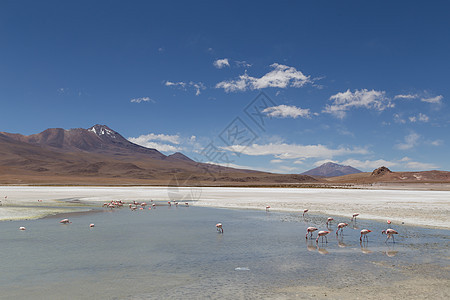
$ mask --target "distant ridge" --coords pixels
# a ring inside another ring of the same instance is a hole
[[[118,184],[123,185],[136,184],[166,185],[171,183],[175,177],[177,184],[187,186],[201,182],[208,184],[221,185],[277,185],[310,183],[319,181],[311,176],[291,174],[276,174],[245,169],[239,169],[194,161],[182,153],[178,152],[167,156],[155,149],[144,147],[129,141],[120,134],[105,125],[98,124],[86,129],[80,128],[66,130],[62,128],[50,128],[36,134],[26,135],[15,133],[0,132],[0,184],[86,184],[90,185],[107,184]]]
[[[347,166],[334,163],[330,162],[327,162],[318,167],[302,173],[302,175],[316,176],[327,177],[333,177],[360,173],[363,172],[359,170],[350,166]]]

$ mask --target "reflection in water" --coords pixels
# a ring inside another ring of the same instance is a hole
[[[364,241],[360,242],[360,244],[362,253],[367,254],[369,254],[373,252],[367,248],[368,244],[368,241]]]
[[[317,249],[319,253],[323,255],[328,254],[330,253],[324,248],[321,248],[318,246],[317,245]]]
[[[382,251],[382,253],[389,257],[393,257],[396,256],[399,251],[395,250],[395,245],[391,244],[393,245],[388,245],[387,247],[388,249],[384,251]]]
[[[308,241],[306,241],[307,250],[313,252],[318,251],[320,254],[324,255],[329,253],[325,248],[321,248],[318,244],[312,242],[314,241],[310,240]]]
[[[337,242],[338,240],[338,245],[340,248],[344,248],[349,246],[348,244],[344,243],[342,235],[340,238],[337,235],[336,237]]]
[[[315,243],[313,243],[313,240],[310,240],[306,242],[307,248],[308,251],[315,252],[317,249],[317,247]]]

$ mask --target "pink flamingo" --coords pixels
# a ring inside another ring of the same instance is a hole
[[[266,212],[268,212],[271,207],[268,205],[266,207]]]
[[[330,231],[320,231],[319,230],[318,235],[316,239],[316,243],[318,243],[318,242],[319,237],[322,237],[322,243],[323,241],[323,237],[325,237],[326,241],[327,244],[327,239],[326,235],[330,233]]]
[[[336,235],[338,235],[338,232],[340,229],[341,233],[342,235],[343,233],[343,228],[349,225],[346,223],[339,223],[337,226]]]
[[[307,239],[308,238],[308,234],[310,234],[311,239],[312,238],[313,232],[319,229],[315,228],[316,227],[308,227],[307,229],[305,238]]]
[[[155,208],[156,208],[156,204],[154,203],[152,203],[152,207]]]
[[[68,220],[70,219],[63,219],[59,222],[62,224],[68,224],[73,223]]]
[[[303,214],[303,218],[305,215],[309,210],[308,209],[304,209]]]
[[[88,226],[91,228],[95,227],[95,224],[92,223]]]
[[[24,227],[19,227],[19,230],[26,230],[26,228]]]
[[[141,202],[141,206],[144,207],[147,205],[144,201],[142,204]]]
[[[392,229],[387,229],[382,231],[382,234],[386,234],[387,236],[387,238],[385,242],[387,242],[390,237],[391,239],[391,236],[393,241],[395,244],[394,235],[399,233],[396,230]]]
[[[189,207],[189,203],[187,202],[185,202],[186,207]]]
[[[351,221],[355,220],[356,222],[356,217],[359,216],[359,213],[354,213],[352,216]]]
[[[364,230],[361,230],[360,242],[361,241],[363,240],[363,235],[365,239],[368,240],[367,234],[373,231],[366,229],[362,229]]]
[[[178,207],[178,202],[175,202],[175,206]]]
[[[224,233],[223,232],[223,228],[222,223],[219,223],[215,225],[218,232]]]
[[[329,217],[327,220],[326,225],[328,228],[329,223],[334,220],[332,217]]]
[[[171,202],[169,201],[168,200],[168,205],[171,206]]]
[[[387,220],[387,224],[390,225],[391,223],[391,221],[389,220]]]

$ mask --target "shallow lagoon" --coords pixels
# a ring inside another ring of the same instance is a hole
[[[88,213],[65,214],[37,220],[0,222],[0,262],[2,269],[0,276],[0,289],[4,299],[56,299],[67,298],[124,299],[188,299],[200,298],[253,299],[325,298],[327,291],[309,288],[326,286],[328,291],[345,288],[358,290],[367,285],[383,287],[383,283],[406,280],[420,276],[449,282],[449,231],[396,225],[391,226],[400,232],[395,244],[385,243],[380,231],[387,228],[386,224],[373,221],[360,220],[345,229],[343,239],[338,241],[334,233],[329,234],[327,243],[304,240],[306,227],[312,225],[324,230],[327,216],[311,215],[302,218],[301,214],[195,207],[160,205],[156,209],[132,211],[127,208],[113,210],[97,208]],[[369,236],[369,243],[360,245],[359,230],[363,228],[374,230]],[[431,297],[445,297],[449,291],[448,284]],[[224,234],[217,233],[214,225],[218,222],[223,222]],[[68,225],[59,225],[59,220],[68,216],[73,223]],[[18,226],[26,226],[27,231],[19,231]],[[349,221],[345,218],[335,217],[336,221]],[[336,222],[329,228],[335,232]],[[95,228],[89,228],[89,223],[95,223]]]

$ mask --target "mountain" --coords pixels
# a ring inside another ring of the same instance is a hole
[[[347,166],[334,163],[330,162],[327,162],[318,167],[302,173],[302,175],[316,176],[327,177],[331,177],[340,176],[358,173],[359,173],[363,172],[359,170],[350,166]]]
[[[187,185],[197,184],[201,182],[210,185],[273,185],[294,184],[308,182],[318,182],[313,177],[302,175],[278,174],[249,170],[238,169],[211,164],[196,162],[180,152],[167,156],[154,149],[141,146],[130,142],[117,132],[105,125],[95,125],[87,129],[78,128],[67,130],[60,128],[50,128],[40,133],[29,135],[23,135],[15,133],[0,132],[0,184],[121,184],[137,184],[168,185],[176,178],[175,182]]]
[[[50,148],[57,151],[70,152],[82,151],[87,152],[117,155],[132,154],[143,154],[158,159],[164,159],[167,157],[155,149],[147,148],[140,146],[129,141],[117,132],[104,125],[97,124],[88,129],[79,128],[67,130],[60,128],[54,128],[48,129],[40,133],[27,136],[2,132],[5,135],[18,141]]]

